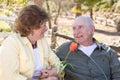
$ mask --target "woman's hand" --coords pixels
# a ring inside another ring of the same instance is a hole
[[[57,78],[57,69],[56,68],[48,67],[48,68],[41,70],[41,74],[39,78],[41,80],[47,79],[48,80],[56,80]]]
[[[27,80],[33,80],[31,78],[27,78]]]
[[[46,78],[49,76],[48,71],[47,69],[43,69],[42,71],[41,69],[41,74],[39,78],[41,79]]]
[[[47,68],[49,76],[57,76],[57,69],[55,68],[50,67],[52,68]]]

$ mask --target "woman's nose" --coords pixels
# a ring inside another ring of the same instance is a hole
[[[48,28],[45,24],[45,29],[43,30],[47,31],[48,29]]]
[[[45,25],[46,26],[45,30],[47,31],[48,29],[49,28]]]

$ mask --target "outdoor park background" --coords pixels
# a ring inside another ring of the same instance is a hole
[[[21,9],[22,8],[28,5],[35,4],[46,9],[46,10],[50,16],[50,19],[47,25],[48,25],[49,28],[47,32],[46,31],[46,36],[50,45],[52,44],[51,39],[53,35],[52,33],[52,29],[53,27],[57,27],[57,33],[71,37],[73,37],[72,34],[72,23],[75,17],[79,15],[87,15],[91,17],[94,21],[96,29],[95,32],[95,38],[102,42],[106,43],[107,45],[111,45],[116,47],[119,51],[120,49],[120,0],[0,0],[0,39],[0,45],[4,39],[10,34],[13,32],[12,29],[14,25],[14,21],[18,14]],[[60,37],[56,37],[56,44],[53,40],[53,43],[55,43],[55,48],[61,44],[69,40]]]

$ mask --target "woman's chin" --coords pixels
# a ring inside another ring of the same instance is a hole
[[[42,39],[44,36],[45,35],[41,35],[39,39]]]

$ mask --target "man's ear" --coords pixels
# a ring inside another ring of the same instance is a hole
[[[93,26],[92,29],[92,34],[94,34],[95,28],[95,26]]]

